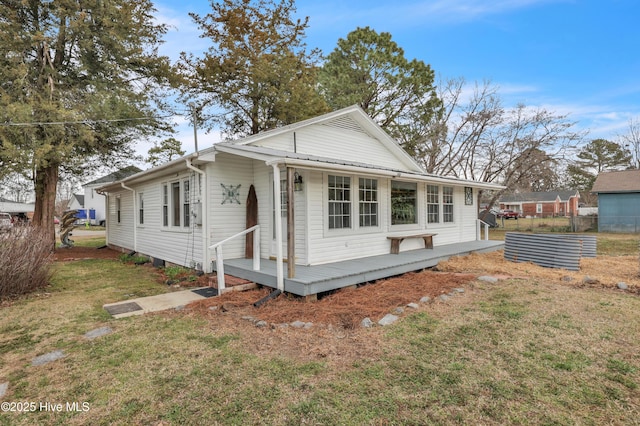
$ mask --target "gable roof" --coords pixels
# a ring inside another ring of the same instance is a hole
[[[567,201],[573,197],[579,197],[579,192],[576,190],[559,190],[557,191],[535,192],[530,192],[507,194],[503,195],[498,202],[504,203],[515,202],[554,202],[559,197],[561,201]]]
[[[293,134],[297,131],[313,126],[322,125],[337,129],[364,134],[380,143],[387,150],[389,155],[396,158],[404,167],[405,171],[418,172],[423,172],[422,167],[388,134],[361,108],[357,104],[336,111],[288,125],[246,137],[242,139],[222,142],[229,145],[252,146],[263,146],[268,140],[283,134]],[[340,152],[335,152],[339,159]]]
[[[142,171],[141,169],[135,166],[129,166],[102,177],[92,181],[84,184],[83,186],[101,184],[113,182],[121,180],[133,175]]]
[[[593,193],[622,192],[640,192],[640,170],[634,170],[603,172],[598,175],[591,191]]]
[[[105,182],[99,187],[97,191],[109,191],[125,183],[130,184],[140,183],[168,173],[187,169],[189,164],[198,165],[214,161],[217,153],[226,153],[262,161],[269,165],[275,164],[321,170],[342,170],[372,175],[442,183],[494,190],[505,189],[502,185],[431,174],[426,173],[414,159],[392,138],[383,130],[358,106],[353,106],[314,118],[240,139],[216,143],[213,146],[118,180]],[[279,135],[292,134],[295,148],[295,131],[314,125],[328,125],[334,129],[338,128],[344,131],[355,131],[366,134],[370,138],[374,139],[387,149],[388,154],[399,160],[391,163],[395,165],[373,164],[352,159],[345,159],[339,150],[330,151],[331,157],[325,155],[300,152],[294,149],[286,150],[271,146],[268,142],[277,141]]]
[[[80,194],[73,194],[73,198],[75,198],[78,202],[80,205],[84,206],[84,195]]]

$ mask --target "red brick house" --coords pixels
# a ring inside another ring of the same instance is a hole
[[[503,195],[499,201],[500,209],[509,209],[519,212],[521,216],[526,217],[576,216],[578,212],[578,205],[580,196],[578,190],[562,190],[558,191],[517,193]]]

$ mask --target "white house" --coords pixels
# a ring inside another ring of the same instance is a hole
[[[83,209],[87,212],[85,217],[89,219],[91,224],[96,225],[102,225],[106,219],[106,199],[104,195],[96,191],[100,187],[112,182],[120,180],[132,175],[142,170],[135,166],[129,166],[94,180],[83,185],[84,195],[73,195],[76,199],[81,200],[77,197],[83,197],[79,207],[73,207],[70,205],[69,209]]]
[[[224,260],[245,259],[245,250],[250,241],[240,234],[252,224],[248,219],[256,204],[248,199],[251,186],[255,188],[259,242],[257,248],[264,269],[268,261],[276,265],[274,287],[284,289],[283,260],[288,257],[289,278],[296,265],[301,269],[384,255],[392,259],[400,259],[389,255],[391,243],[389,236],[408,236],[400,246],[400,253],[416,252],[424,256],[427,239],[422,236],[431,233],[434,249],[459,244],[470,247],[478,240],[477,191],[503,188],[495,185],[426,174],[403,149],[356,105],[315,118],[235,141],[225,142],[154,168],[102,186],[98,191],[107,195],[107,243],[113,247],[135,252],[180,265],[201,268],[206,272],[223,269],[220,248],[210,248],[223,240],[236,236],[224,244]],[[486,241],[482,248],[495,247],[495,242]],[[297,294],[309,294],[308,290],[299,290]],[[217,252],[219,261],[211,263]]]

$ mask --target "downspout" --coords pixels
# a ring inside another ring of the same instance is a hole
[[[105,212],[105,228],[106,228],[105,235],[105,245],[108,246],[109,244],[109,222],[111,221],[106,220],[107,218],[108,220],[109,206],[109,201],[110,201],[109,197],[110,197],[108,192],[96,190],[96,194],[97,193],[104,196],[105,198],[105,206],[104,204]]]
[[[202,213],[202,268],[203,272],[208,273],[212,272],[211,263],[208,252],[209,243],[208,224],[208,214],[209,210],[208,206],[207,187],[208,189],[206,174],[204,171],[192,165],[191,159],[186,159],[186,164],[187,168],[199,174],[202,178],[202,190],[200,194],[200,200],[202,207],[201,215]]]
[[[135,190],[131,188],[126,186],[123,182],[120,182],[122,188],[128,190],[132,192],[133,202],[133,232],[134,246],[133,250],[137,252],[137,235],[136,214],[136,206],[137,202],[136,197],[136,192]]]
[[[278,162],[270,165],[273,167],[274,195],[275,221],[276,251],[276,267],[277,289],[284,292],[283,263],[282,236],[282,230],[280,194],[280,171]]]

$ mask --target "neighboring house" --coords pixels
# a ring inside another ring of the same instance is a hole
[[[35,204],[33,203],[21,203],[13,201],[8,200],[0,197],[0,212],[8,213],[12,216],[17,217],[28,217],[29,219],[33,217],[33,215]]]
[[[500,209],[507,209],[519,212],[521,216],[526,217],[574,216],[578,214],[578,207],[580,196],[579,191],[575,190],[561,190],[559,191],[537,192],[532,192],[508,194],[503,195],[499,201]]]
[[[640,170],[601,172],[597,177],[591,192],[598,195],[598,229],[602,232],[613,232],[636,233],[640,232]]]
[[[84,209],[84,195],[78,194],[73,194],[68,204],[68,210],[80,210]]]
[[[96,191],[99,187],[112,182],[118,181],[142,171],[137,166],[129,166],[87,183],[83,185],[84,192],[82,204],[90,219],[90,223],[94,225],[103,225],[106,218],[106,197]]]
[[[156,259],[207,271],[220,270],[219,262],[211,263],[215,252],[209,247],[246,230],[254,212],[259,226],[259,256],[265,265],[274,265],[275,278],[262,284],[283,289],[282,261],[288,256],[289,277],[294,266],[299,264],[298,272],[355,259],[360,267],[373,256],[387,256],[382,260],[391,262],[412,251],[418,256],[439,255],[440,259],[467,250],[500,248],[503,244],[493,241],[478,241],[477,191],[503,189],[497,185],[427,174],[403,149],[356,105],[318,117],[235,141],[218,143],[209,148],[101,187],[100,191],[107,194],[107,243],[112,247],[148,255]],[[224,260],[244,259],[247,241],[243,235],[224,244]],[[368,274],[330,284],[337,288],[382,277],[380,259],[376,258]],[[413,235],[402,243],[399,255],[390,255],[390,237]],[[296,288],[291,280],[286,290],[305,296],[331,287]],[[424,233],[433,234],[434,250],[425,250]],[[255,190],[255,200],[249,196],[252,186]],[[437,251],[455,244],[455,249]]]

